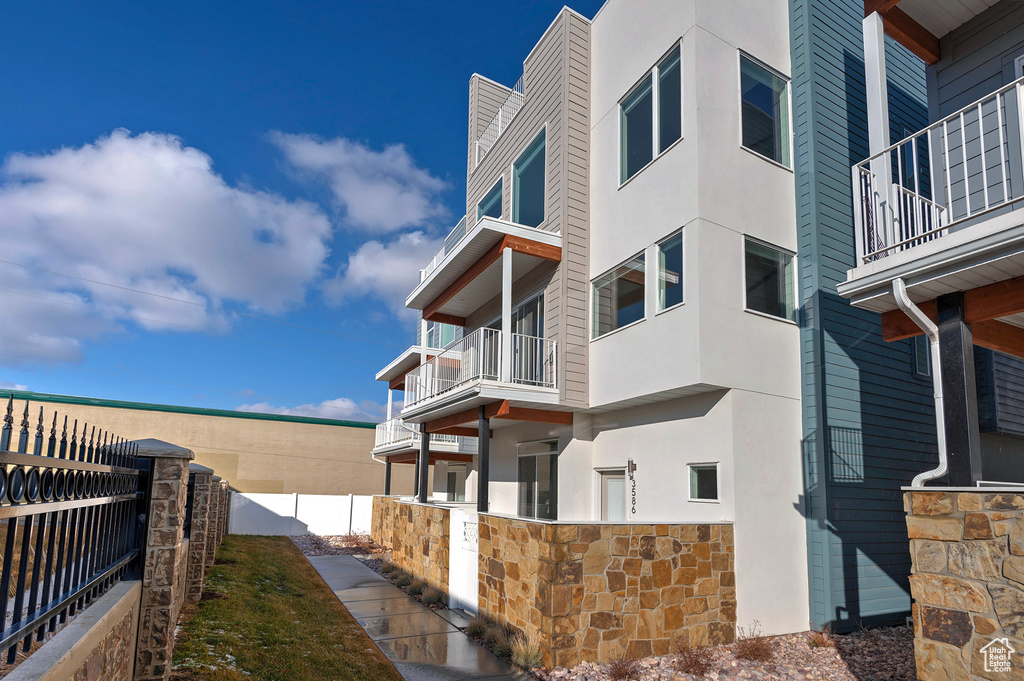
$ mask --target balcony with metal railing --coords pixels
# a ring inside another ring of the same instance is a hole
[[[501,330],[481,328],[452,343],[425,363],[406,375],[406,397],[403,416],[410,412],[417,414],[438,404],[468,406],[475,402],[490,399],[510,398],[523,402],[551,404],[557,401],[557,348],[555,340],[513,333],[504,344]]]
[[[1024,273],[1024,263],[1018,255],[1024,252],[1024,109],[1024,77],[985,96],[975,102],[853,166],[852,177],[856,262],[839,291],[863,307],[884,311],[894,306],[887,294],[893,277],[902,277],[923,296],[934,296],[954,290],[961,290]]]
[[[475,158],[476,166],[480,163],[522,108],[525,103],[523,83],[523,77],[520,77],[516,84],[512,87],[508,95],[480,137],[475,143]]]
[[[376,425],[373,454],[387,454],[419,449],[421,435],[419,431],[405,424],[402,419],[394,418]],[[475,438],[444,434],[432,434],[430,438],[431,450],[436,451],[470,453],[476,452],[476,445]]]

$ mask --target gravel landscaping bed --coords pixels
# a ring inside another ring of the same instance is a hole
[[[632,678],[636,681],[677,681],[703,679],[718,681],[733,679],[777,680],[818,679],[829,681],[913,681],[916,677],[913,649],[913,631],[907,627],[890,627],[863,631],[851,634],[831,637],[836,647],[815,647],[810,645],[810,632],[771,637],[775,643],[773,659],[767,662],[737,659],[734,644],[710,649],[713,655],[709,672],[704,676],[682,673],[676,669],[677,656],[653,657],[635,661],[635,674],[620,679]],[[609,665],[583,663],[571,669],[533,670],[530,675],[543,681],[603,681],[615,677]]]
[[[374,542],[368,535],[352,534],[348,535],[331,535],[327,536],[311,535],[301,535],[289,537],[304,555],[309,556],[340,555],[364,555],[384,553],[385,549]]]

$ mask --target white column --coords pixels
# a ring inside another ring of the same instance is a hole
[[[393,395],[393,390],[389,388],[388,393],[387,409],[386,416],[386,420],[389,421],[392,419]]]
[[[502,289],[501,350],[500,379],[504,382],[511,382],[512,346],[512,259],[513,250],[506,247],[502,252]]]
[[[869,149],[871,156],[890,146],[890,136],[888,110],[885,53],[884,26],[880,13],[874,12],[863,20],[863,33],[865,57],[868,129],[869,135]]]
[[[884,24],[879,13],[874,12],[863,20],[867,103],[867,116],[869,139],[869,155],[874,156],[890,145],[890,135],[885,54]],[[883,233],[887,244],[895,243],[894,227],[889,208],[891,204],[892,178],[890,159],[887,155],[871,161],[869,169],[874,178],[876,196],[870,198],[878,207],[878,215],[882,223],[874,229]]]

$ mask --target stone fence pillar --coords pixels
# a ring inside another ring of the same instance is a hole
[[[191,528],[186,585],[186,599],[191,602],[199,602],[202,594],[206,565],[206,552],[211,530],[209,519],[210,507],[213,500],[211,480],[213,470],[194,463],[189,465],[190,475],[194,477]]]
[[[928,488],[904,493],[912,566],[910,585],[914,599],[915,651],[918,679],[925,681],[1024,681],[1024,493],[1020,489],[976,488]]]
[[[152,460],[151,499],[146,521],[146,545],[143,560],[142,593],[134,681],[165,681],[170,677],[175,625],[184,596],[187,561],[184,527],[190,459],[195,457],[191,450],[157,440],[138,440],[138,457]]]
[[[220,483],[222,479],[216,475],[212,475],[211,479],[210,498],[210,507],[208,517],[208,521],[210,529],[206,547],[206,556],[205,563],[207,567],[213,566],[216,553],[220,540],[220,534],[219,530],[220,526],[221,509],[220,498]]]
[[[219,536],[219,544],[223,542],[223,538],[227,533],[230,502],[230,493],[228,484],[226,480],[221,480],[221,506]]]

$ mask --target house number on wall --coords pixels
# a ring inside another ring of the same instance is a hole
[[[636,515],[636,486],[635,477],[631,476],[631,515]]]

